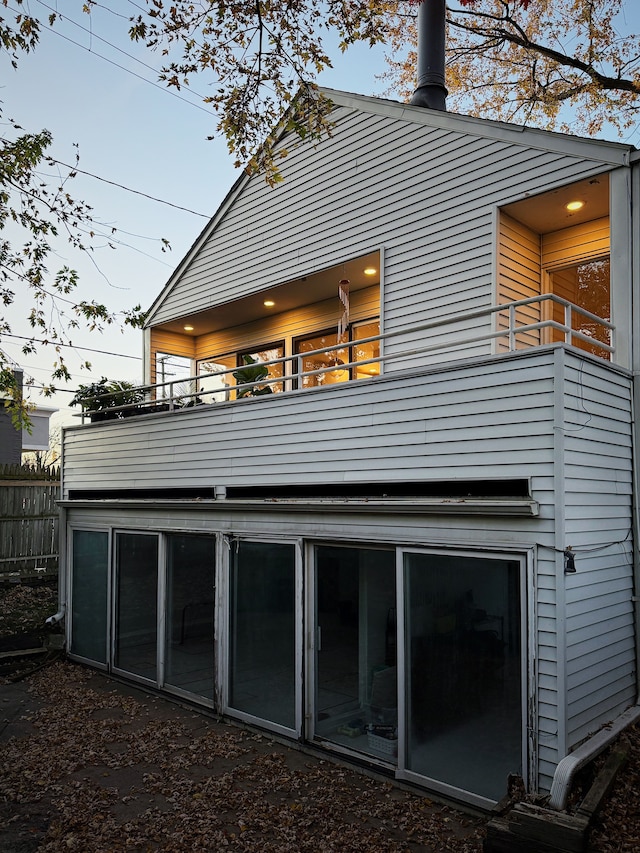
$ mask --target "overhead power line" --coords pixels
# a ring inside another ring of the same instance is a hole
[[[51,158],[54,163],[69,169],[75,172],[83,174],[107,184],[117,187],[131,193],[147,198],[151,200],[197,216],[209,219],[210,216],[173,203],[150,195],[141,191],[131,188],[121,184],[96,175],[90,172],[86,171],[53,158]]]
[[[48,345],[66,347],[77,350],[118,357],[132,359],[142,361],[141,357],[132,355],[79,346],[69,343],[65,343],[58,341],[42,341],[34,338],[8,333],[3,333],[3,337],[13,338],[44,346]]]
[[[52,27],[49,31],[80,48],[144,82],[210,115],[210,111],[198,104],[183,97],[165,86],[160,85],[138,74],[130,69],[83,45]],[[200,217],[209,219],[210,215],[161,199],[79,168],[70,165],[54,158],[50,158],[54,163],[131,193],[165,205]],[[87,33],[92,39],[96,39],[153,72],[158,73],[156,69],[89,30],[70,18],[61,15],[53,8],[40,0],[36,0],[40,5],[54,13],[67,22]],[[190,90],[198,97],[204,100],[204,96]]]
[[[51,31],[62,38],[105,61],[143,81],[175,97],[189,105],[210,115],[210,110],[180,95],[176,92],[150,80],[123,66],[70,38],[52,27]],[[92,40],[95,39],[102,42],[118,52],[156,74],[158,73],[157,69],[120,48],[68,17],[61,15],[58,11],[41,0],[36,0],[39,4],[65,21],[88,34]],[[205,97],[189,88],[189,91],[204,101]]]

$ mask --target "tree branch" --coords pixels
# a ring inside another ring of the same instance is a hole
[[[498,39],[544,57],[563,67],[568,67],[587,75],[599,88],[609,91],[617,90],[640,94],[640,83],[632,79],[604,74],[598,70],[590,63],[537,42],[529,38],[517,22],[511,17],[507,4],[502,2],[506,9],[505,14],[502,18],[485,13],[461,11],[459,13],[496,21],[496,27],[476,27],[464,24],[455,18],[447,17],[447,23],[453,27],[489,41]],[[510,25],[513,29],[508,29],[505,25]]]

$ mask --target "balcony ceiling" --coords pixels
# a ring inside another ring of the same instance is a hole
[[[597,176],[510,204],[503,208],[505,213],[539,234],[549,233],[609,215],[609,181],[608,174]],[[565,205],[574,200],[584,201],[584,205],[578,212],[567,212]]]
[[[161,328],[169,331],[196,336],[252,322],[273,315],[332,298],[338,299],[338,284],[343,277],[350,281],[350,290],[357,291],[380,283],[380,257],[377,251],[335,266],[225,304],[163,324]],[[376,275],[365,275],[363,270],[368,267],[376,268]],[[275,304],[271,309],[264,306],[265,299],[273,300]],[[194,326],[193,331],[184,331],[184,325]]]

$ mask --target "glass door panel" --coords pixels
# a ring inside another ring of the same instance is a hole
[[[153,681],[157,679],[157,591],[158,569],[158,536],[145,534],[117,533],[116,538],[116,587],[114,667]]]
[[[230,571],[229,707],[238,711],[288,729],[296,729],[296,664],[295,587],[296,568],[295,545],[250,541],[233,542]]]
[[[187,535],[167,535],[167,546],[165,666],[165,684],[213,700],[214,659],[214,593],[215,537]]]
[[[605,320],[610,321],[610,261],[608,257],[603,257],[549,272],[551,291],[556,295]],[[578,311],[573,309],[571,327],[585,335],[607,345],[611,344],[610,330],[606,327]],[[609,353],[596,345],[572,335],[571,344],[600,357],[610,359]],[[553,303],[553,319],[561,325],[565,323],[565,309],[563,305]],[[560,330],[555,328],[551,330],[551,341],[563,341],[566,335]]]
[[[405,678],[407,694],[406,768],[420,775],[495,801],[506,793],[508,773],[522,773],[522,699],[520,562],[507,560],[443,554],[405,553]]]
[[[108,636],[107,623],[108,603],[109,537],[107,532],[74,530],[73,535],[71,624],[71,653],[105,665],[107,661],[107,642]]]
[[[395,552],[375,549],[328,546],[316,546],[315,551],[316,587],[315,734],[324,740],[394,763],[397,758],[397,722],[396,607]]]

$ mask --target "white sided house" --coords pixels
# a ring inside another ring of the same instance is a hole
[[[636,703],[633,378],[640,366],[639,161],[633,148],[455,115],[401,103],[325,90],[334,103],[332,134],[318,143],[280,139],[289,150],[282,183],[271,189],[261,175],[242,175],[174,274],[150,311],[145,337],[146,382],[136,401],[92,414],[64,432],[62,502],[66,530],[62,594],[70,656],[272,732],[367,765],[429,790],[488,808],[504,796],[509,774],[521,774],[529,791],[549,791],[560,760]]]

